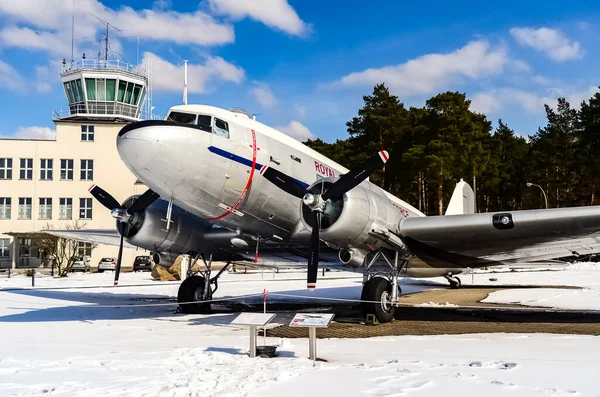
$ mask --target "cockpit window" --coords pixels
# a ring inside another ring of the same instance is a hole
[[[213,131],[215,135],[227,138],[229,138],[228,123],[224,121],[217,118],[215,118],[214,121],[214,126]]]
[[[194,114],[185,113],[177,112],[171,112],[168,117],[167,120],[186,124],[195,124],[196,122],[196,115]]]
[[[198,124],[199,128],[203,130],[208,132],[212,132],[211,120],[211,116],[205,115],[198,115],[197,126]]]

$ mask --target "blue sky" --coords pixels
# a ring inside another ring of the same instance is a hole
[[[145,1],[75,0],[76,60],[85,51],[89,58],[96,55],[103,28],[90,12],[120,28],[122,32],[111,31],[111,56],[137,63],[137,41],[139,36],[141,61],[151,59],[155,113],[164,116],[169,107],[181,103],[183,59],[189,60],[189,102],[244,108],[264,122],[298,138],[319,137],[329,142],[347,136],[345,124],[362,105],[362,96],[370,93],[374,84],[383,80],[407,106],[422,106],[428,97],[448,90],[464,92],[473,100],[472,107],[495,122],[500,117],[521,135],[532,135],[545,121],[543,103],[553,104],[558,96],[566,96],[574,105],[591,96],[600,84],[600,57],[595,49],[600,48],[599,1],[503,1],[487,7],[482,1],[438,1],[420,2],[333,0],[325,2],[294,0],[173,0]],[[70,58],[72,0],[0,0],[0,136],[50,136],[53,130],[52,109],[67,105],[59,77],[61,59]]]

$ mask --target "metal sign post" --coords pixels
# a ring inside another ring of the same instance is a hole
[[[250,330],[250,347],[249,356],[252,358],[256,357],[257,343],[257,326],[266,326],[275,316],[275,314],[269,313],[242,313],[229,324],[236,325],[240,325],[249,326]]]
[[[316,328],[327,328],[330,324],[335,314],[298,313],[297,313],[289,325],[291,327],[305,327],[309,328],[309,359],[316,361],[317,359],[316,336]]]

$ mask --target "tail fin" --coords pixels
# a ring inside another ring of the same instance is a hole
[[[465,182],[461,179],[457,184],[454,191],[447,208],[445,215],[449,215],[470,214],[474,213],[474,193],[472,189],[469,184]]]

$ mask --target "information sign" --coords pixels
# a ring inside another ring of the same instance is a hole
[[[334,314],[324,313],[326,314],[314,313],[297,313],[289,325],[291,327],[328,327],[334,316]]]

